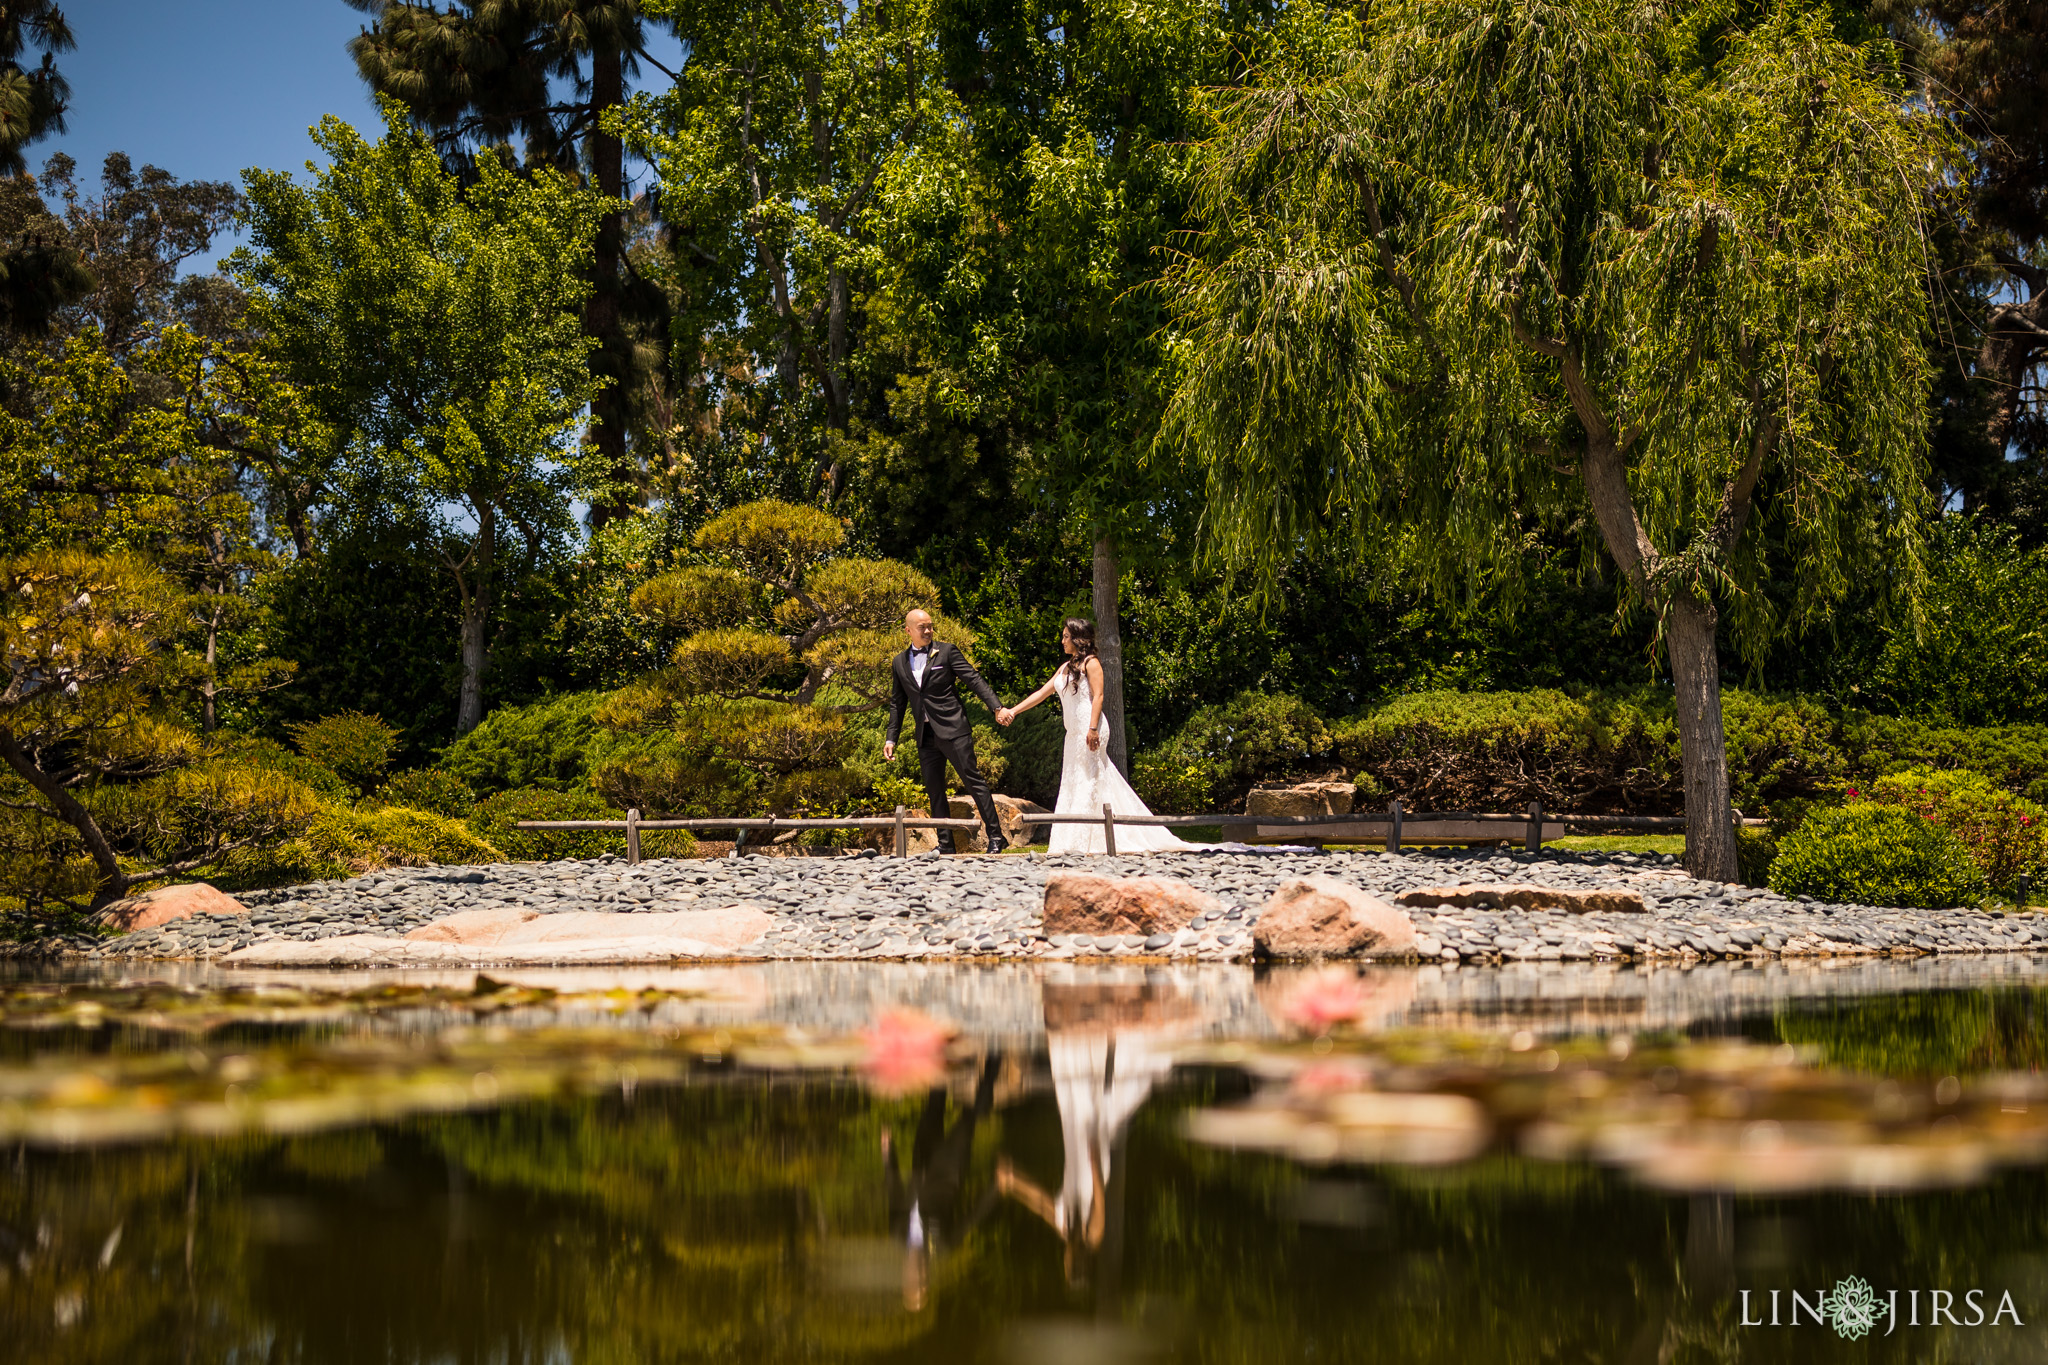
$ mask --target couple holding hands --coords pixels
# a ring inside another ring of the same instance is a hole
[[[1013,707],[1005,707],[957,646],[936,640],[932,617],[924,610],[913,610],[904,618],[908,647],[892,660],[892,695],[883,753],[893,760],[906,708],[912,713],[922,775],[933,815],[942,816],[948,811],[945,767],[950,760],[985,826],[989,852],[1007,848],[988,785],[976,764],[971,730],[958,689],[963,682],[1003,725],[1052,696],[1060,700],[1066,731],[1060,788],[1055,814],[1096,816],[1093,824],[1055,824],[1050,837],[1050,853],[1106,852],[1100,817],[1106,804],[1119,816],[1150,813],[1108,756],[1109,725],[1102,715],[1103,675],[1090,621],[1076,617],[1064,621],[1060,644],[1066,660],[1048,681]],[[1118,833],[1119,852],[1169,851],[1188,847],[1162,827],[1136,826]],[[937,838],[944,853],[955,852],[953,831],[941,829]]]

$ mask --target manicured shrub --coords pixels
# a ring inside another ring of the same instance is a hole
[[[1899,806],[1857,802],[1846,806],[1817,810],[1783,840],[1770,870],[1769,885],[1783,895],[1808,895],[1821,900],[1903,907],[1940,908],[1977,903],[1986,891],[1983,875],[1955,834]]]
[[[599,691],[560,694],[525,706],[496,708],[480,724],[440,753],[437,766],[466,782],[475,792],[486,794],[518,788],[543,788],[561,791],[588,788],[591,772],[617,744],[614,735],[596,722],[593,713],[609,694]]]
[[[375,716],[350,711],[289,727],[301,755],[332,770],[355,787],[358,793],[366,794],[374,788],[388,767],[400,733]]]
[[[457,776],[439,768],[425,768],[405,771],[394,775],[380,786],[368,800],[373,805],[403,806],[427,811],[453,819],[467,820],[478,801],[473,790]]]
[[[464,823],[425,811],[395,805],[367,811],[332,809],[304,836],[316,858],[338,863],[354,875],[388,866],[416,867],[437,864],[457,865],[503,862],[503,852],[474,834]]]
[[[468,823],[471,832],[515,861],[542,861],[588,858],[626,852],[624,831],[524,831],[513,827],[519,821],[616,820],[623,816],[593,791],[560,792],[542,788],[526,788],[496,793],[478,803]],[[647,831],[642,834],[642,857],[695,857],[696,839],[687,831]]]
[[[1199,709],[1177,733],[1133,759],[1134,774],[1141,773],[1159,796],[1193,813],[1236,805],[1253,785],[1326,770],[1333,765],[1332,736],[1322,717],[1304,701],[1291,697],[1247,691],[1222,704]]]
[[[1133,764],[1132,785],[1154,814],[1199,814],[1211,810],[1211,794],[1215,785],[1212,772],[1200,763],[1181,763],[1155,753],[1140,758]]]
[[[272,740],[253,738],[235,743],[226,755],[237,763],[281,773],[306,785],[326,802],[351,801],[358,794],[353,786],[326,765],[289,750]]]
[[[1617,694],[1538,691],[1485,693],[1425,692],[1399,698],[1337,728],[1336,752],[1366,788],[1401,797],[1412,809],[1512,811],[1538,800],[1549,810],[1580,813],[1680,813],[1683,789],[1680,744],[1671,698],[1660,692]],[[1841,779],[1846,765],[1834,742],[1834,723],[1823,707],[1807,699],[1773,697],[1731,689],[1723,695],[1732,802],[1749,813],[1786,799],[1811,799]]]
[[[1861,795],[1870,802],[1901,807],[1949,830],[1961,841],[1993,890],[2009,894],[2020,875],[2039,876],[2048,864],[2048,810],[2002,788],[1981,775],[1962,770],[1937,771],[1911,770],[1877,779]]]
[[[1547,810],[1590,813],[1672,811],[1680,804],[1682,787],[1675,758],[1676,728],[1632,700],[1593,694],[1577,697],[1555,690],[1485,693],[1429,692],[1402,697],[1339,727],[1335,742],[1340,760],[1413,809],[1510,811],[1540,800]]]
[[[1851,711],[1841,718],[1841,744],[1849,777],[1866,783],[1874,778],[1911,769],[1967,769],[1987,777],[2002,788],[2048,805],[2048,724],[2023,724],[1969,728],[1935,724],[1909,718],[1877,716]]]

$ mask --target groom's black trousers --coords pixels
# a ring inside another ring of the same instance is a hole
[[[1000,824],[988,784],[977,767],[971,737],[958,741],[940,740],[931,727],[924,727],[924,733],[918,737],[921,773],[928,797],[930,811],[936,819],[950,816],[945,768],[949,760],[959,776],[962,785],[973,800],[987,832],[989,848],[1000,835]],[[953,829],[942,829],[937,832],[940,849],[949,854],[956,852]]]

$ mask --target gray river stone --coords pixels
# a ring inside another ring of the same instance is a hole
[[[684,859],[650,860],[633,867],[616,857],[549,863],[388,870],[359,878],[243,894],[248,916],[201,916],[105,941],[74,940],[73,950],[98,958],[215,959],[252,945],[368,934],[396,939],[452,913],[483,909],[640,912],[713,908],[745,902],[765,911],[774,927],[730,956],[772,959],[888,957],[1010,959],[1141,956],[1194,961],[1238,960],[1252,954],[1250,927],[1282,881],[1305,875],[1329,876],[1382,896],[1448,883],[1521,882],[1577,889],[1630,889],[1644,896],[1646,914],[1413,907],[1419,957],[1443,963],[1754,960],[2048,951],[2048,922],[1973,908],[1926,911],[1829,904],[1692,879],[1669,856],[1545,851],[1290,852],[1223,846],[1210,850],[1114,857],[1047,855]],[[1177,878],[1214,897],[1221,907],[1173,935],[1063,938],[1044,934],[1040,916],[1047,875],[1065,869]]]

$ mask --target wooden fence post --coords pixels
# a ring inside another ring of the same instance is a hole
[[[637,865],[640,861],[640,836],[639,827],[640,813],[638,808],[629,808],[626,819],[626,834],[627,860],[630,865]]]
[[[894,841],[894,855],[899,859],[906,859],[908,855],[908,837],[905,825],[906,807],[900,804],[895,808]]]
[[[1543,808],[1540,800],[1530,802],[1528,809],[1528,827],[1525,842],[1525,851],[1533,853],[1540,852],[1542,845],[1542,832]]]
[[[1388,853],[1399,853],[1401,849],[1402,825],[1402,804],[1398,797],[1389,802],[1389,830],[1385,846]]]
[[[1117,852],[1115,837],[1115,827],[1113,807],[1106,802],[1103,808],[1104,832],[1106,852],[1107,856],[1115,856]]]

